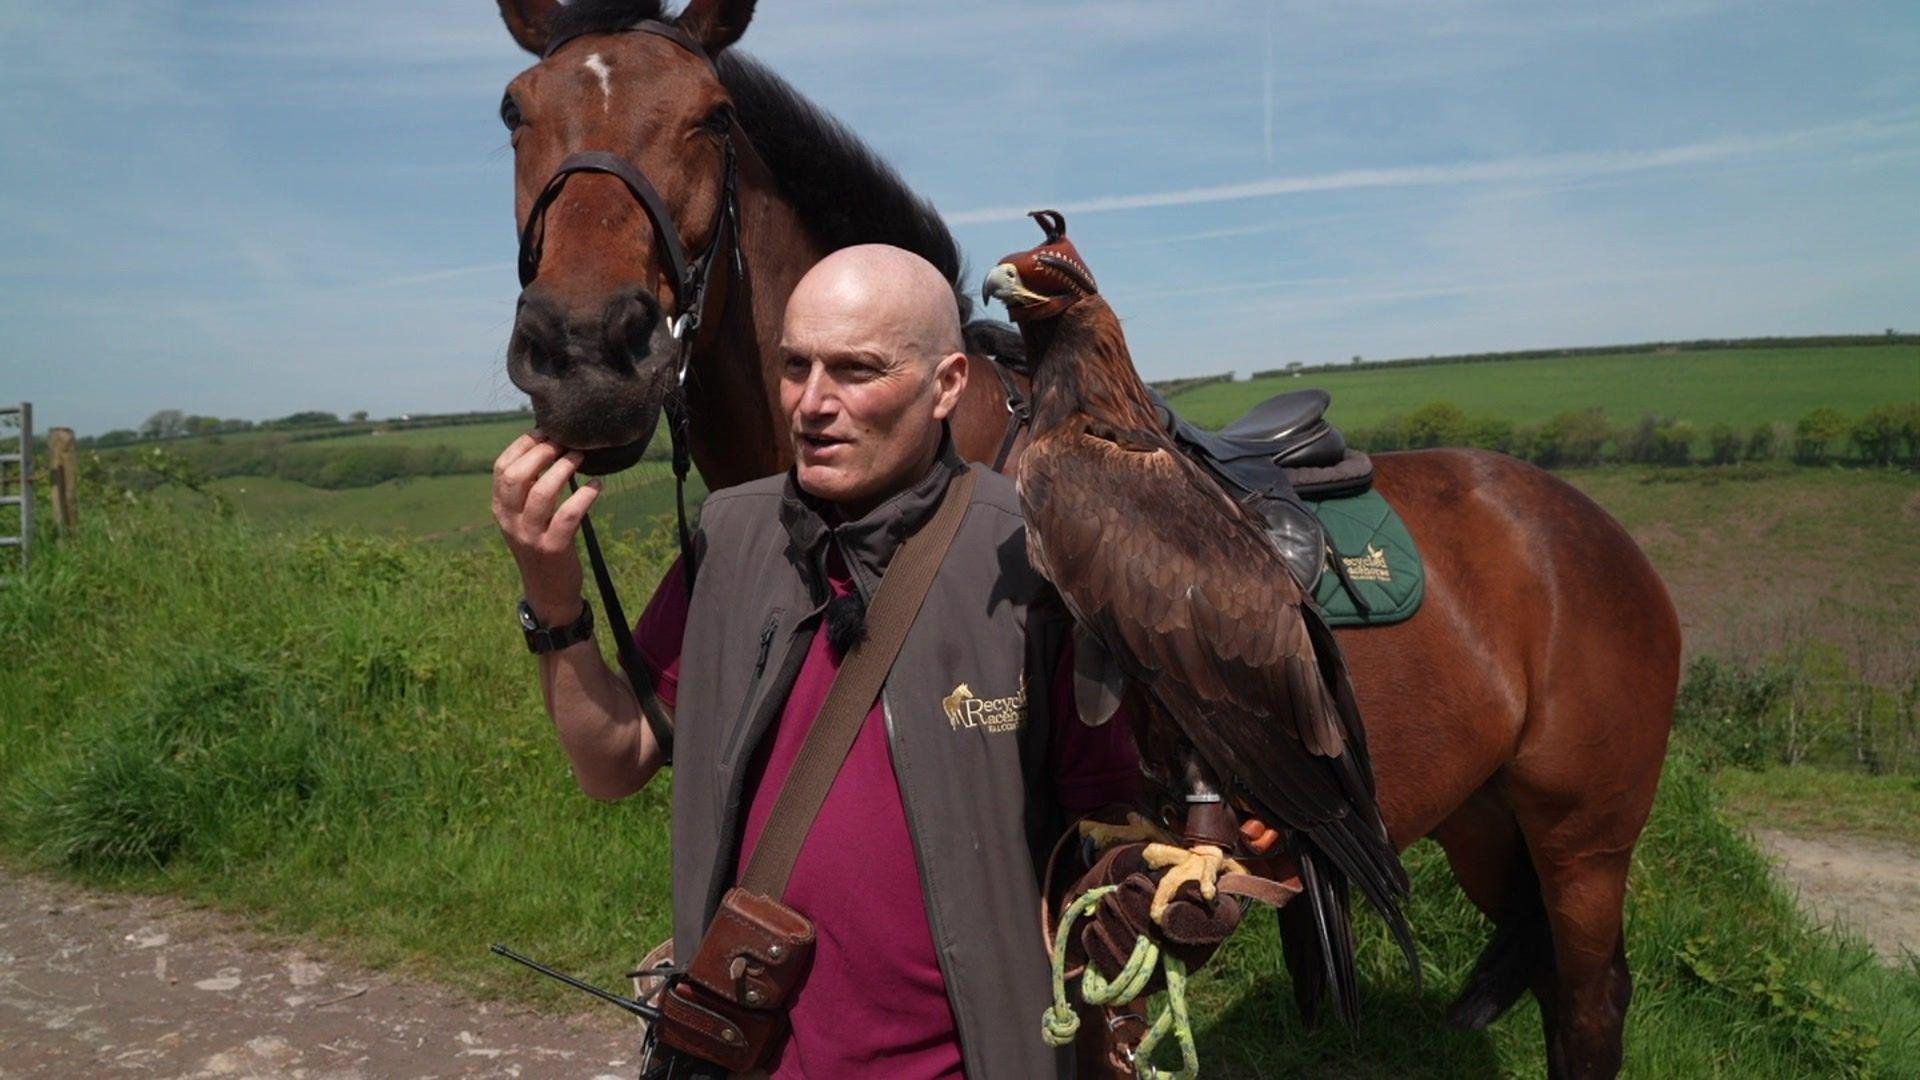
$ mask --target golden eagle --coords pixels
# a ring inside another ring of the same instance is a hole
[[[1167,436],[1132,361],[1121,326],[1053,210],[1033,213],[1047,235],[1043,245],[1005,258],[986,277],[982,295],[1003,301],[1022,332],[1032,370],[1032,434],[1017,471],[1032,565],[1055,586],[1080,626],[1082,686],[1124,682],[1142,762],[1187,809],[1183,840],[1149,849],[1155,865],[1169,867],[1154,905],[1156,920],[1175,890],[1192,880],[1211,901],[1215,876],[1249,851],[1239,837],[1282,828],[1313,913],[1333,999],[1350,1022],[1357,1007],[1346,883],[1352,882],[1385,919],[1419,974],[1412,939],[1400,909],[1408,880],[1382,822],[1355,697],[1329,627],[1268,539],[1263,517],[1235,501]]]

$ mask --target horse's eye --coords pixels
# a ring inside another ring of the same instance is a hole
[[[724,104],[715,108],[702,123],[702,128],[712,134],[719,136],[725,136],[730,132],[734,117],[732,107]]]
[[[523,122],[523,118],[519,106],[511,94],[504,95],[500,107],[500,118],[509,131],[517,130]]]

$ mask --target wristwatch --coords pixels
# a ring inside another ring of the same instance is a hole
[[[518,603],[518,618],[524,632],[529,652],[543,654],[567,647],[590,638],[593,628],[593,611],[590,604],[584,601],[580,615],[569,625],[558,627],[543,627],[524,596]]]

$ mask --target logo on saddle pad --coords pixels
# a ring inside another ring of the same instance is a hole
[[[1023,673],[1020,678],[1018,690],[1014,696],[990,699],[977,697],[964,682],[942,700],[943,709],[954,731],[984,727],[989,733],[1013,732],[1023,725],[1026,717],[1027,691]]]
[[[1365,556],[1341,557],[1348,576],[1353,580],[1358,581],[1391,582],[1391,573],[1388,565],[1385,551],[1369,543]]]

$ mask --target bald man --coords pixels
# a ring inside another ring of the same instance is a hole
[[[864,634],[864,610],[898,548],[931,518],[955,478],[973,469],[975,484],[957,535],[800,851],[782,900],[812,921],[817,939],[810,969],[786,1008],[787,1030],[763,1062],[773,1077],[1037,1077],[1070,1073],[1070,1056],[1045,1047],[1038,1027],[1051,987],[1038,934],[1036,869],[1068,815],[1133,797],[1139,769],[1123,722],[1090,727],[1074,715],[1067,615],[1028,563],[1015,490],[1008,479],[957,457],[947,424],[970,374],[951,284],[930,263],[902,249],[868,244],[832,253],[800,281],[787,304],[780,347],[780,398],[796,463],[788,473],[710,494],[695,539],[695,589],[676,562],[633,632],[662,704],[674,713],[674,955],[695,956],[722,897],[745,867],[846,653]],[[600,799],[619,799],[642,788],[666,759],[630,687],[588,640],[545,651],[539,660],[545,700],[582,789]],[[527,603],[542,624],[565,627],[585,610],[572,534],[598,491],[592,485],[558,501],[579,457],[530,435],[510,446],[496,466],[495,512],[523,574]]]

